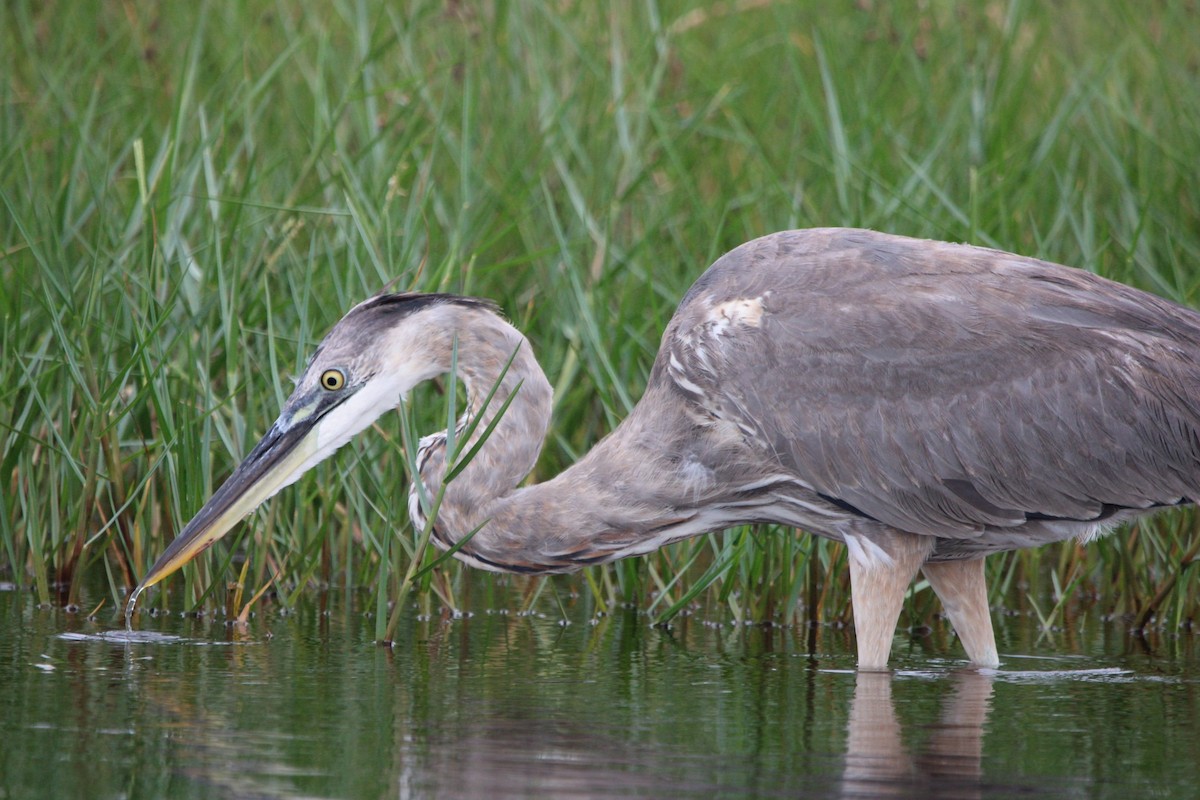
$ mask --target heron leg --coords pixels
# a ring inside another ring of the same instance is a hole
[[[896,532],[885,541],[875,540],[872,545],[882,545],[887,557],[869,556],[851,537],[846,537],[850,548],[850,567],[852,598],[858,654],[858,669],[863,670],[885,670],[905,594],[933,545],[928,537]]]
[[[994,668],[999,666],[999,662],[988,601],[983,558],[971,560],[933,562],[923,565],[922,571],[939,598],[972,664],[977,666]]]

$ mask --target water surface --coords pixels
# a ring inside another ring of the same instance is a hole
[[[834,629],[740,627],[684,619],[667,631],[632,613],[598,617],[582,611],[566,625],[559,614],[524,615],[502,609],[465,618],[407,619],[394,649],[373,644],[374,621],[346,602],[263,613],[241,628],[213,619],[140,615],[132,635],[122,629],[118,613],[92,621],[56,608],[38,608],[25,593],[0,590],[0,797],[399,797],[1064,797],[1195,796],[1200,770],[1200,637],[1188,635],[1145,643],[1118,626],[1095,626],[1083,636],[1040,638],[1032,622],[1008,620],[1001,627],[1002,670],[982,673],[966,670],[952,639],[941,632],[898,640],[892,674],[856,674],[850,636]]]

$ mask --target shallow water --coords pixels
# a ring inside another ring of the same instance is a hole
[[[1096,797],[1195,796],[1200,775],[1200,637],[1190,635],[1146,644],[1115,626],[1047,640],[1028,622],[1008,620],[1001,627],[1002,670],[982,673],[963,670],[961,656],[941,633],[898,640],[892,674],[857,674],[849,635],[830,629],[736,627],[683,620],[668,631],[651,627],[636,613],[578,619],[565,626],[554,616],[482,613],[466,619],[407,620],[394,649],[373,644],[374,621],[342,603],[325,612],[311,605],[286,615],[265,612],[242,628],[217,620],[141,615],[130,634],[115,614],[94,623],[59,609],[38,609],[26,594],[0,590],[0,798],[29,797],[705,797]]]

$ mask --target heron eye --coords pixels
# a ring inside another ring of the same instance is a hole
[[[321,374],[320,381],[320,385],[325,389],[329,391],[336,391],[343,388],[346,381],[344,373],[340,370],[336,369],[328,369]]]

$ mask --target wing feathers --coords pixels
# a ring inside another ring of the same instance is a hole
[[[817,490],[875,519],[903,530],[960,538],[978,535],[985,526],[1015,527],[1031,519],[1100,520],[1120,508],[1150,508],[1200,496],[1200,314],[1078,270],[984,249],[905,239],[878,234],[824,230],[778,234],[734,251],[713,266],[690,294],[666,332],[662,357],[674,359],[676,373],[701,390],[688,396],[768,442],[781,463]],[[742,297],[762,298],[763,312],[756,325],[720,329],[725,341],[705,340],[704,315],[715,306]]]

